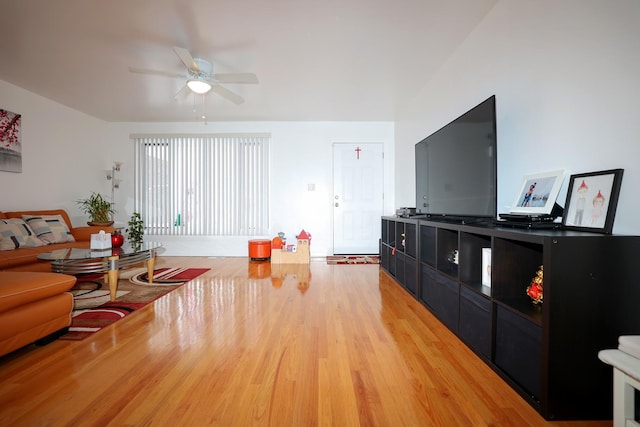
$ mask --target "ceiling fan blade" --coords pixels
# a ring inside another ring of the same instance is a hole
[[[175,99],[180,100],[185,99],[191,92],[191,91],[187,85],[185,85],[176,93],[175,98]]]
[[[144,74],[154,75],[158,75],[170,77],[176,77],[185,78],[188,77],[184,74],[177,73],[165,71],[155,70],[143,68],[133,67],[129,67],[129,71],[133,73]]]
[[[253,84],[258,84],[258,79],[256,75],[252,73],[222,73],[220,74],[214,74],[213,77],[215,80],[221,83],[232,83]]]
[[[198,66],[190,52],[186,49],[178,47],[173,47],[174,51],[186,67],[190,70],[196,72],[200,71]]]
[[[210,92],[214,92],[217,94],[238,105],[242,104],[244,102],[244,98],[237,94],[221,86],[217,85],[213,85]]]

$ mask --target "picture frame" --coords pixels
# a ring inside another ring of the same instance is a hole
[[[482,248],[482,265],[481,278],[481,282],[483,286],[491,287],[491,253],[492,249],[489,247],[485,247],[487,248]]]
[[[522,182],[518,192],[509,213],[536,215],[547,215],[551,214],[566,174],[566,170],[557,170],[547,172],[532,174],[523,176]]]
[[[21,122],[22,118],[21,114],[15,113],[4,109],[0,109],[0,126],[3,130],[0,134],[0,171],[14,172],[18,173],[22,173],[22,141]]]
[[[620,191],[623,174],[623,169],[612,169],[595,172],[584,173],[571,175],[565,205],[562,225],[565,229],[595,232],[611,234]]]

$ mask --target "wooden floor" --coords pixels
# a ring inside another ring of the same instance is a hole
[[[309,271],[303,266],[289,272],[243,258],[160,257],[156,266],[211,267],[208,273],[81,342],[57,341],[42,347],[31,346],[0,358],[0,426],[148,426],[178,425],[183,426],[306,426],[325,425],[348,426],[611,426],[611,422],[547,422],[435,318],[375,265],[328,265],[322,260],[313,260]]]

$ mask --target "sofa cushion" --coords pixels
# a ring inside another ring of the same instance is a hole
[[[75,240],[68,227],[61,215],[23,215],[22,218],[31,228],[39,239],[43,241],[46,244],[73,242]]]
[[[2,285],[0,288],[0,312],[4,312],[19,306],[50,297],[67,291],[72,288],[76,281],[76,277],[68,275],[53,273],[19,272],[0,272],[0,281]]]
[[[35,234],[33,231],[24,220],[15,218],[10,218],[6,219],[0,219],[0,250],[10,250],[17,249],[21,247],[37,247],[46,245]]]

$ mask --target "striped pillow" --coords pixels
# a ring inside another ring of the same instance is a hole
[[[46,244],[40,240],[29,226],[24,220],[18,218],[0,219],[0,250],[3,251],[16,249],[22,247],[36,247],[43,246]]]
[[[70,242],[74,242],[75,240],[68,227],[61,215],[42,215],[38,216],[28,215],[23,215],[22,218],[32,229],[38,238],[47,244]]]

